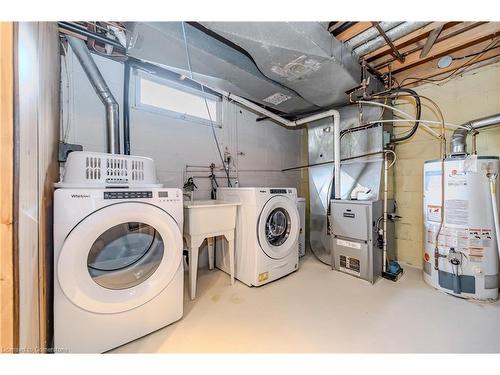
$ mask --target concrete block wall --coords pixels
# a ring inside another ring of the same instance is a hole
[[[423,257],[423,167],[424,161],[439,158],[440,146],[438,140],[420,128],[417,133],[411,140],[398,145],[396,149],[397,161],[394,167],[395,186],[395,197],[398,203],[398,213],[403,217],[396,225],[396,243],[399,260],[418,267],[422,267]],[[437,102],[443,113],[446,122],[461,124],[471,120],[500,112],[500,63],[471,71],[442,85],[428,84],[417,87],[415,91]],[[500,155],[500,127],[484,131],[477,138],[477,147],[479,155]],[[422,119],[438,120],[437,114],[429,103],[423,100]],[[412,114],[413,107],[403,105],[402,109]],[[409,128],[396,128],[396,132],[406,132]],[[451,132],[447,132],[446,137],[449,145]],[[468,142],[469,148],[472,142],[469,138]]]

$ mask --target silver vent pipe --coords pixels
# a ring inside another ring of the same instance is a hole
[[[467,154],[467,146],[466,142],[467,136],[471,131],[474,137],[478,130],[486,128],[492,126],[500,124],[500,113],[493,115],[470,121],[462,125],[469,129],[458,128],[453,132],[450,144],[450,155],[463,155]],[[475,141],[473,153],[476,153]]]
[[[105,107],[106,115],[107,137],[107,153],[118,154],[120,153],[119,107],[119,106],[104,79],[91,55],[84,41],[74,37],[67,36],[67,40],[94,89]]]

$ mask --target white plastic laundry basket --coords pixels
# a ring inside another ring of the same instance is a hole
[[[55,187],[62,188],[84,188],[93,187],[98,188],[121,187],[162,187],[157,180],[154,162],[151,158],[136,156],[102,153],[79,151],[69,153],[65,169],[61,182],[55,183]]]

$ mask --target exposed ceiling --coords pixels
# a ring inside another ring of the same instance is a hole
[[[373,74],[381,79],[370,79],[369,91],[382,89],[381,82],[390,76],[397,85],[413,86],[428,82],[444,82],[470,69],[500,61],[500,22],[349,22],[190,22],[186,23],[176,22],[59,22],[62,31],[86,39],[91,50],[118,59],[132,58],[160,66],[183,76],[190,76],[185,40],[188,46],[194,80],[211,88],[236,94],[284,115],[296,116],[348,103],[347,91],[359,86],[362,76],[362,64],[366,65]],[[111,53],[104,47],[114,45]]]
[[[182,75],[213,89],[238,95],[282,114],[297,116],[347,104],[350,97],[345,93],[359,85],[362,75],[362,68],[357,58],[346,45],[338,41],[326,28],[327,24],[316,22],[204,22],[200,23],[186,22],[128,22],[123,25],[126,31],[126,55],[133,59],[157,65]],[[61,30],[77,27],[90,27],[102,36],[101,30],[105,25],[60,22]],[[378,91],[384,86],[373,76],[367,84],[370,91]]]
[[[329,22],[328,29],[337,39],[350,47],[360,60],[364,60],[369,66],[382,74],[391,73],[395,80],[400,84],[412,86],[428,82],[438,82],[451,79],[469,69],[488,64],[494,63],[500,60],[500,22],[380,22],[378,26],[383,30],[390,43],[384,37],[373,22]],[[445,56],[449,56],[448,61],[442,60],[443,67],[438,67],[438,61]]]

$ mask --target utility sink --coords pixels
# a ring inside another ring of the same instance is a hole
[[[210,233],[231,230],[235,230],[236,214],[237,206],[241,204],[237,202],[230,202],[218,200],[194,200],[194,201],[184,201],[184,234],[192,236],[197,236]]]

